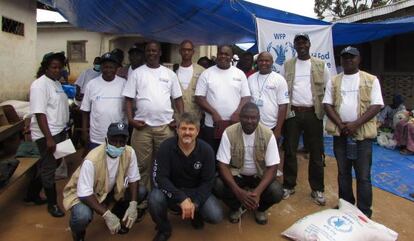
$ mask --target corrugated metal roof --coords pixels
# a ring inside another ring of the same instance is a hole
[[[332,22],[345,23],[350,23],[359,21],[387,14],[406,8],[414,6],[414,0],[406,0],[383,6],[372,9],[366,10],[362,12],[350,15],[337,20]]]

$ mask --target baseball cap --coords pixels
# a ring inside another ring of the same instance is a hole
[[[108,52],[104,54],[101,57],[100,64],[105,63],[103,62],[110,61],[116,63],[116,64],[121,65],[118,58],[112,53],[110,52]]]
[[[305,33],[297,33],[294,38],[294,42],[297,38],[303,37],[301,38],[304,38],[309,41],[310,41],[309,35]]]
[[[111,123],[108,128],[107,136],[109,137],[110,136],[123,135],[127,137],[129,137],[128,125],[122,122],[118,122],[116,123]]]
[[[341,54],[341,56],[345,54],[350,54],[355,56],[359,56],[360,54],[359,50],[357,48],[350,46],[349,46],[345,48],[341,51],[340,56]]]

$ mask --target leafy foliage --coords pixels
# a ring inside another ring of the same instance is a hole
[[[352,14],[361,12],[365,10],[377,7],[382,6],[396,2],[400,1],[402,0],[315,0],[314,11],[319,19],[323,19],[326,17],[334,20]]]

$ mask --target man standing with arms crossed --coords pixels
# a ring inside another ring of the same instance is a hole
[[[324,61],[310,56],[309,50],[311,45],[309,37],[306,33],[299,33],[294,38],[294,47],[297,52],[297,57],[291,59],[286,61],[281,71],[287,81],[290,99],[290,104],[287,111],[287,119],[285,123],[284,141],[285,153],[284,166],[283,170],[284,176],[284,199],[295,193],[295,189],[298,169],[297,159],[296,155],[300,136],[302,132],[309,143],[310,154],[308,178],[312,190],[311,196],[315,203],[319,205],[325,205],[326,202],[324,194],[324,179],[323,146],[323,120],[324,113],[322,103],[325,84],[330,79],[329,71]]]

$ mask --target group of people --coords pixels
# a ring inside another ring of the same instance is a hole
[[[121,63],[113,51],[100,57],[100,68],[94,67],[96,77],[88,82],[78,96],[83,117],[84,138],[88,140],[88,152],[82,164],[74,173],[63,191],[65,209],[71,212],[70,225],[74,240],[84,240],[86,228],[91,221],[94,212],[102,216],[111,233],[125,233],[149,211],[157,231],[153,241],[168,240],[173,231],[166,211],[170,209],[181,215],[182,219],[189,219],[195,229],[203,228],[204,222],[218,223],[224,218],[220,198],[229,208],[229,222],[238,223],[245,211],[252,210],[257,224],[267,224],[267,208],[295,194],[298,169],[296,154],[300,135],[304,133],[309,145],[309,181],[312,198],[317,205],[326,205],[324,193],[323,118],[325,111],[329,118],[326,128],[334,137],[334,148],[338,166],[339,197],[354,204],[351,169],[355,167],[357,182],[357,207],[371,218],[372,195],[370,173],[372,150],[371,143],[376,134],[375,117],[383,104],[378,78],[358,69],[360,58],[358,48],[348,47],[341,51],[341,64],[345,72],[331,78],[326,63],[310,55],[310,38],[305,32],[294,36],[294,46],[298,56],[285,62],[281,74],[272,71],[273,57],[267,52],[259,53],[257,60],[258,72],[245,74],[252,71],[243,65],[243,71],[232,65],[233,52],[231,46],[219,46],[215,65],[206,69],[192,62],[194,44],[186,39],[180,45],[181,62],[176,73],[160,64],[161,48],[157,41],[148,41],[143,52],[133,47],[129,52],[130,60],[135,51],[142,56],[140,64],[131,64],[127,72],[127,80],[118,75]],[[56,190],[53,177],[56,164],[53,154],[56,144],[65,139],[65,128],[69,117],[66,97],[58,80],[64,61],[64,56],[53,54],[46,59],[44,74],[34,81],[30,90],[30,103],[33,116],[31,124],[32,136],[41,151],[39,175],[46,192],[49,213],[56,218],[65,215],[56,203]],[[284,154],[283,183],[276,181],[277,168],[280,162],[278,144],[283,141]],[[349,158],[349,139],[355,144],[356,158]],[[40,199],[36,194],[32,200]],[[129,137],[131,145],[127,145]]]

